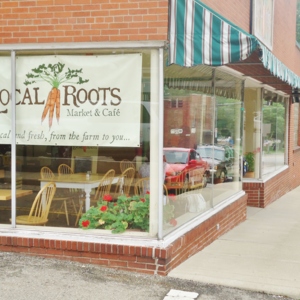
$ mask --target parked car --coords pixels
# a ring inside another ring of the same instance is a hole
[[[197,146],[197,150],[204,161],[205,160],[209,165],[210,172],[211,176],[208,178],[208,182],[215,183],[220,183],[233,180],[233,177],[239,173],[240,167],[235,164],[240,161],[235,159],[237,155],[232,147],[227,146],[205,145],[200,145],[202,146]]]
[[[173,185],[175,189],[176,183],[186,189],[189,187],[205,187],[207,183],[206,178],[207,174],[209,171],[209,165],[206,161],[202,159],[198,152],[194,149],[188,148],[179,148],[172,147],[168,148],[164,148],[163,150],[165,158],[167,163],[166,170],[166,180],[169,189]]]

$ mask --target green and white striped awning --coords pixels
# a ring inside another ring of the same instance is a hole
[[[245,60],[255,51],[261,49],[261,61],[265,68],[269,70],[273,75],[295,88],[300,88],[300,78],[275,57],[256,37],[246,32],[208,7],[199,0],[170,0],[169,13],[169,54],[168,63],[188,67],[203,64],[203,65],[218,66]]]

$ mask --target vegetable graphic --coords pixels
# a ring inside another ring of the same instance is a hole
[[[74,70],[69,69],[63,73],[65,65],[59,62],[56,64],[48,64],[48,67],[44,64],[39,65],[37,68],[31,69],[32,73],[25,74],[27,78],[24,83],[26,86],[37,82],[42,81],[49,83],[53,87],[49,93],[42,115],[41,122],[43,122],[49,112],[49,129],[51,128],[54,114],[54,110],[56,110],[56,116],[57,122],[59,122],[60,114],[60,93],[59,86],[63,83],[71,83],[82,84],[87,82],[90,80],[84,80],[78,75],[82,73],[82,69]],[[72,81],[73,77],[77,79],[77,82]]]

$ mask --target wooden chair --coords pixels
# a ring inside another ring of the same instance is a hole
[[[135,175],[135,169],[131,167],[130,167],[126,169],[125,169],[120,176],[116,186],[115,190],[113,194],[113,198],[116,199],[121,195],[129,195],[130,193],[130,189],[132,185]]]
[[[122,174],[126,169],[130,168],[134,168],[135,171],[135,168],[136,170],[135,165],[132,161],[130,161],[127,159],[123,159],[120,163],[120,169]]]
[[[110,193],[112,182],[114,178],[115,174],[115,170],[114,169],[110,169],[103,177],[100,182],[96,191],[93,201],[95,202],[97,201],[105,195]]]
[[[48,216],[51,204],[56,190],[56,186],[54,182],[50,182],[44,186],[39,192],[35,198],[35,199],[30,210],[30,211],[29,215],[21,215],[16,217],[16,224],[29,225],[45,225],[48,221]]]
[[[110,193],[112,182],[114,178],[115,174],[115,170],[114,169],[110,169],[103,177],[100,182],[97,188],[95,195],[93,199],[91,199],[91,204],[96,204],[97,201],[105,195]],[[82,198],[79,199],[80,203],[79,210],[78,209],[77,217],[75,222],[75,226],[77,226],[79,220],[83,212],[83,207],[85,203],[85,198],[80,197]]]
[[[135,195],[143,196],[148,192],[150,192],[150,177],[145,177],[137,180],[134,187],[134,191]]]
[[[60,164],[58,167],[58,176],[69,175],[74,173],[70,166],[69,166],[66,164]]]
[[[65,214],[67,224],[69,227],[69,223],[68,204],[67,206],[68,201],[71,201],[74,209],[75,213],[77,213],[76,205],[75,204],[72,196],[69,195],[67,196],[64,194],[58,192],[54,198],[53,197],[53,202],[56,204],[56,202],[62,202],[59,208],[57,208],[57,205],[54,205],[54,207],[50,209],[51,214],[52,213],[61,214]],[[42,167],[40,171],[41,178],[50,180],[55,177],[54,173],[52,171],[49,167]]]

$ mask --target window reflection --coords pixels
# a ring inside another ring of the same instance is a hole
[[[241,189],[240,163],[241,159],[241,137],[242,133],[241,126],[241,81],[219,71],[214,72],[206,67],[196,67],[188,69],[175,66],[166,67],[165,78],[164,123],[164,154],[168,164],[165,183],[168,193],[169,202],[174,205],[174,215],[179,225],[203,213],[232,195]],[[172,226],[165,221],[165,234],[172,230]],[[212,89],[214,80],[216,88]],[[201,74],[203,78],[194,76]]]
[[[267,100],[264,101],[263,110],[263,140],[262,171],[262,175],[266,175],[270,173],[275,171],[284,165],[285,141],[286,110],[284,103],[281,98],[274,96],[270,100],[266,95]]]

